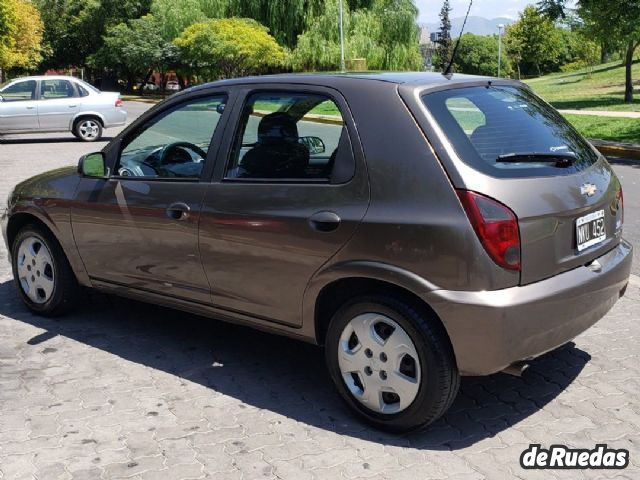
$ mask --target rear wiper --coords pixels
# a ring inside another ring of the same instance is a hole
[[[557,167],[567,167],[572,165],[576,161],[576,157],[574,154],[564,153],[540,153],[532,152],[530,153],[512,153],[498,156],[495,162],[504,163],[524,163],[528,162],[533,163],[555,163]]]

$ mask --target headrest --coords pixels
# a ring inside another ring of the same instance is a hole
[[[262,118],[258,127],[258,142],[268,142],[272,140],[283,140],[296,143],[298,142],[299,138],[297,126],[295,120],[289,114],[282,112],[275,112]]]

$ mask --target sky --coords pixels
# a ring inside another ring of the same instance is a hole
[[[470,15],[484,17],[490,19],[500,17],[506,17],[516,19],[519,12],[523,10],[526,5],[531,4],[535,4],[538,0],[474,0]],[[420,10],[419,21],[429,23],[440,21],[438,15],[442,5],[442,0],[416,0],[416,4]],[[462,17],[466,14],[468,6],[468,0],[451,0],[452,9],[451,18]]]

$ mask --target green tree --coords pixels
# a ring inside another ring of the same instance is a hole
[[[498,40],[497,35],[485,36],[481,36],[470,33],[466,33],[461,38],[455,62],[455,71],[460,73],[493,76],[497,75],[498,61]],[[513,73],[506,54],[503,48],[502,55],[502,75],[509,76]]]
[[[181,58],[190,65],[193,70],[204,73],[209,79],[224,78],[260,73],[282,66],[286,57],[284,51],[269,33],[267,28],[250,19],[231,18],[210,20],[194,24],[186,28],[179,37],[174,40],[175,45],[180,49]]]
[[[444,0],[439,16],[440,18],[440,29],[439,31],[441,36],[436,50],[437,64],[443,72],[445,71],[451,59],[453,48],[451,34],[451,27],[450,14],[452,10],[449,0]]]
[[[368,68],[376,70],[410,70],[419,69],[422,63],[417,44],[416,7],[412,0],[372,0],[369,7],[352,10],[346,1],[344,7],[345,53],[347,58],[365,58]],[[297,46],[290,57],[293,69],[306,71],[319,70],[335,70],[339,69],[340,53],[340,44],[338,19],[338,0],[327,0],[324,13],[315,19],[307,31],[299,37]]]
[[[40,11],[45,25],[44,40],[48,47],[49,53],[45,59],[44,67],[59,68],[85,65],[88,57],[98,51],[102,45],[102,38],[108,28],[131,19],[137,18],[149,12],[150,0],[34,0]]]
[[[127,90],[132,91],[135,79],[144,76],[148,71],[157,70],[161,73],[164,82],[164,74],[169,68],[177,66],[177,53],[174,46],[165,40],[161,34],[155,18],[149,15],[110,27],[103,39],[104,44],[100,50],[90,58],[90,63],[97,67],[115,71],[127,80]]]
[[[632,104],[634,93],[632,71],[635,53],[640,45],[640,3],[636,0],[608,0],[604,2],[597,0],[578,0],[578,13],[592,28],[597,33],[599,38],[607,38],[623,46],[624,50],[625,80],[625,90],[624,101]]]
[[[151,11],[158,20],[162,28],[164,37],[171,40],[176,37],[187,27],[195,23],[209,19],[235,17],[251,18],[266,26],[279,43],[292,49],[296,45],[298,36],[306,29],[312,19],[321,13],[324,4],[324,0],[290,0],[286,1],[256,0],[153,0]]]
[[[12,69],[30,70],[35,69],[42,59],[42,52],[43,24],[38,10],[29,0],[4,0],[4,4],[1,10],[3,19],[0,27],[4,33],[0,38],[0,82],[3,78],[4,71]]]
[[[579,15],[585,22],[585,28],[602,43],[602,60],[604,61],[607,51],[613,47],[620,46],[624,49],[625,81],[625,102],[629,103],[633,102],[634,91],[633,86],[632,69],[635,53],[640,45],[640,2],[636,0],[577,0],[577,11]],[[567,8],[567,0],[541,0],[540,7],[550,15],[564,15]]]
[[[517,22],[506,28],[505,43],[509,56],[515,63],[519,72],[527,75],[534,74],[539,75],[552,69],[560,54],[560,47],[561,39],[558,30],[551,20],[539,13],[536,8],[530,5],[525,8],[521,13]]]

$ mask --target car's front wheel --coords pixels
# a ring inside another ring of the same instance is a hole
[[[99,120],[92,118],[82,118],[75,123],[73,132],[76,137],[83,141],[90,142],[97,141],[102,137],[103,129],[102,125]]]
[[[338,310],[331,321],[325,342],[326,361],[331,376],[339,392],[347,403],[361,418],[378,428],[395,432],[409,431],[426,426],[441,416],[450,406],[456,396],[459,384],[459,377],[454,356],[448,338],[441,325],[425,311],[393,298],[375,295],[354,299]]]
[[[20,230],[12,245],[12,269],[15,283],[21,298],[27,307],[38,314],[53,316],[61,314],[69,310],[76,302],[79,287],[74,274],[61,247],[48,231],[37,225],[27,225]]]

